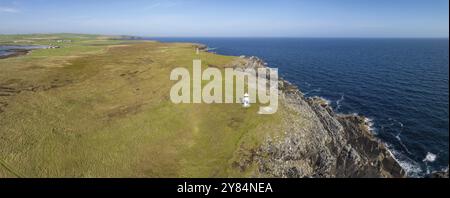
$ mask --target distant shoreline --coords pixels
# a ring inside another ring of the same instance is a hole
[[[6,45],[0,45],[0,47],[3,46],[9,46],[12,48],[4,50],[4,51],[9,53],[2,55],[1,53],[0,55],[0,59],[5,59],[10,58],[27,55],[28,54],[33,50],[38,49],[45,49],[52,48],[49,46],[37,46],[33,45],[25,46],[16,45],[18,46]]]

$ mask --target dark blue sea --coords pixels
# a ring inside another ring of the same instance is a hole
[[[156,38],[156,40],[167,42],[192,42],[206,44],[211,50],[220,54],[240,56],[257,56],[268,62],[270,67],[277,67],[281,76],[295,84],[308,96],[320,96],[330,101],[335,110],[341,113],[355,113],[367,116],[372,120],[374,133],[389,146],[393,153],[410,175],[419,177],[429,172],[448,168],[449,158],[449,39],[323,39],[269,38]]]

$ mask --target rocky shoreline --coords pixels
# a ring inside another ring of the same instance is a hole
[[[21,56],[26,55],[28,55],[32,50],[39,49],[55,49],[60,47],[51,45],[49,46],[28,46],[28,49],[25,45],[25,47],[21,46],[18,46],[18,48],[13,48],[5,51],[10,53],[6,55],[0,55],[0,59],[4,59]]]
[[[449,178],[449,169],[447,168],[446,170],[433,172],[433,173],[426,175],[425,178],[431,178],[435,179],[444,178]]]
[[[287,128],[283,137],[276,140],[269,138],[257,151],[250,151],[239,161],[234,164],[244,170],[254,164],[258,167],[254,174],[255,177],[277,177],[290,178],[313,177],[325,178],[336,177],[355,177],[400,178],[407,177],[407,173],[400,165],[385,145],[371,133],[365,117],[356,115],[345,115],[335,113],[325,100],[319,97],[307,97],[293,84],[285,80],[279,80],[280,102],[297,116],[285,115],[284,121]],[[248,68],[268,67],[264,61],[256,57],[250,57],[240,56],[238,63],[234,63],[233,67]]]

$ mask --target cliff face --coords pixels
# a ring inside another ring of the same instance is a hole
[[[317,97],[307,98],[293,85],[281,79],[279,83],[280,95],[280,105],[286,109],[283,113],[284,130],[282,137],[269,137],[265,143],[257,150],[248,155],[246,160],[237,163],[244,169],[251,163],[256,165],[255,177],[285,177],[289,178],[310,177],[406,177],[406,173],[396,161],[386,147],[371,134],[364,117],[353,115],[337,115],[323,99]],[[241,64],[240,67],[261,67],[267,65],[257,58],[245,58],[245,64]]]

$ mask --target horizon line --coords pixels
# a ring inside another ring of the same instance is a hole
[[[78,33],[61,32],[57,33],[16,33],[8,34],[0,33],[0,35],[38,35],[61,34],[70,34],[91,35],[114,36],[121,36],[138,37],[143,39],[162,38],[207,38],[245,38],[249,39],[253,38],[257,39],[260,38],[262,39],[267,38],[290,39],[296,39],[294,38],[301,39],[449,39],[449,37],[423,37],[419,36],[415,37],[399,37],[369,36],[312,36],[163,36],[159,35],[155,36],[144,36],[136,34],[111,34],[105,33],[107,34],[99,33]]]

